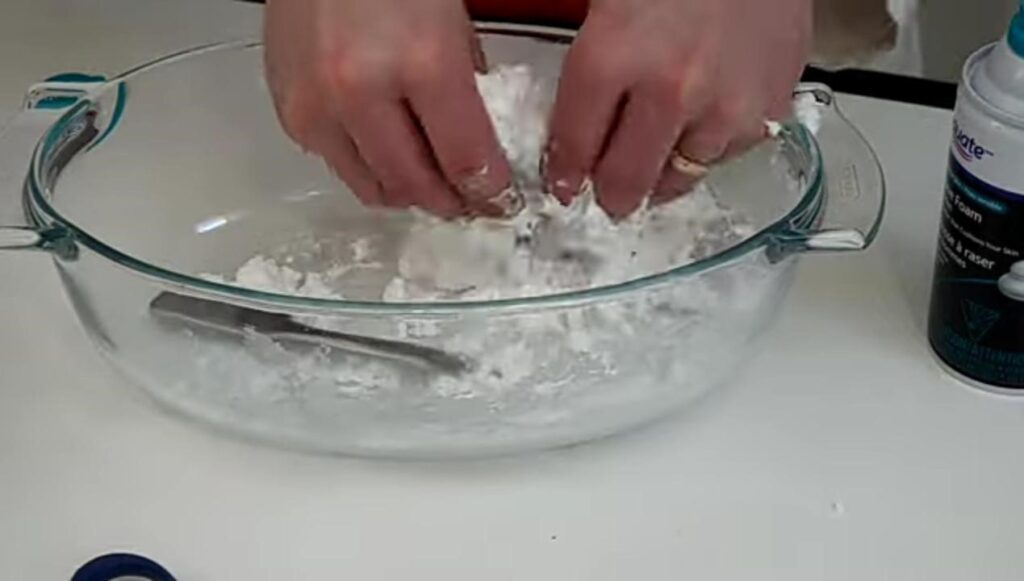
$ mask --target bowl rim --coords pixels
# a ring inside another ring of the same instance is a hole
[[[457,315],[477,311],[533,310],[577,306],[621,297],[635,291],[663,286],[684,278],[717,269],[769,246],[780,237],[792,232],[794,224],[812,222],[822,211],[825,189],[824,164],[817,140],[809,130],[794,120],[784,123],[785,130],[794,133],[810,151],[812,160],[810,175],[794,207],[784,215],[741,242],[709,257],[661,272],[610,285],[538,296],[482,301],[393,302],[315,298],[262,291],[205,279],[199,276],[175,271],[135,257],[93,236],[62,214],[49,200],[53,193],[45,184],[46,166],[43,161],[65,130],[100,98],[113,91],[123,92],[125,83],[134,78],[164,67],[216,52],[263,48],[262,40],[247,39],[201,45],[159,57],[127,70],[93,89],[59,117],[43,135],[33,153],[26,183],[26,211],[38,225],[49,222],[48,226],[63,229],[72,239],[122,268],[187,294],[212,295],[234,302],[314,312],[377,314]],[[481,22],[476,24],[478,32],[510,36],[529,37],[568,44],[575,36],[574,30],[545,26]]]

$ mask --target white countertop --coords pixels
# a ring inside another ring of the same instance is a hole
[[[756,579],[805,580],[864,579],[1019,580],[1023,574],[1024,487],[1024,401],[987,396],[943,376],[930,355],[923,332],[950,123],[949,112],[855,98],[843,98],[845,109],[878,149],[888,174],[891,200],[885,229],[877,245],[865,255],[808,258],[769,345],[736,384],[698,408],[643,432],[579,448],[499,461],[455,464],[399,464],[310,456],[264,448],[215,435],[162,413],[97,357],[66,302],[47,256],[31,252],[0,255],[0,580],[67,579],[76,567],[97,554],[118,550],[140,551],[163,562],[183,581],[346,579],[570,579],[605,580]],[[70,70],[112,71],[184,46],[255,32],[261,9],[222,1],[94,0],[6,0],[0,14],[0,114],[13,112],[25,87],[48,74]]]

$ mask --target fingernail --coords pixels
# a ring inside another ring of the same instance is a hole
[[[470,202],[469,207],[472,214],[479,216],[491,218],[513,218],[524,210],[526,204],[525,199],[521,192],[511,187],[505,189],[499,194],[484,202]]]
[[[580,192],[584,179],[584,175],[571,171],[563,171],[567,164],[559,160],[560,147],[557,141],[552,140],[546,146],[541,159],[540,175],[548,193],[554,197],[564,206],[569,205]],[[551,170],[553,164],[555,169]]]
[[[488,191],[491,187],[489,176],[490,172],[490,165],[484,165],[479,169],[461,178],[455,186],[459,194],[465,198],[471,200],[488,198]]]
[[[639,198],[631,194],[627,191],[620,190],[616,191],[605,188],[596,187],[595,191],[597,203],[614,222],[618,222],[627,218],[640,208],[644,203],[644,198]]]
[[[640,205],[635,205],[633,206],[610,206],[605,208],[605,211],[612,220],[613,222],[618,223],[629,218],[633,213],[639,209]]]
[[[464,201],[476,203],[486,202],[505,195],[511,186],[509,176],[503,171],[496,171],[489,165],[484,165],[478,170],[461,177],[455,185],[455,190]]]
[[[497,196],[489,200],[489,204],[495,206],[501,210],[505,216],[511,217],[517,215],[525,209],[526,203],[523,194],[514,188],[510,187],[505,189]]]
[[[583,177],[571,176],[564,176],[556,178],[549,182],[548,190],[558,201],[564,205],[569,205],[572,201],[580,192],[583,180]]]

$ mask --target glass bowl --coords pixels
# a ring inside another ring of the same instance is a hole
[[[366,210],[319,161],[301,153],[280,130],[263,80],[261,44],[244,42],[198,48],[163,58],[109,79],[80,74],[60,75],[30,88],[23,113],[11,122],[0,140],[0,193],[7,226],[0,229],[0,249],[45,251],[51,256],[77,314],[104,357],[165,407],[229,432],[302,449],[367,456],[443,458],[502,454],[578,443],[617,433],[671,414],[728,381],[755,348],[783,302],[799,256],[806,252],[863,250],[878,232],[885,197],[881,169],[868,144],[839,113],[827,86],[800,86],[798,96],[816,120],[814,129],[787,122],[779,136],[749,154],[714,171],[708,182],[721,201],[750,219],[757,233],[677,269],[607,287],[517,300],[402,304],[377,301],[382,276],[394,268],[392,246],[408,231],[408,215]],[[329,300],[239,288],[202,273],[229,274],[258,252],[300,270],[313,270],[355,259],[353,243],[368,236],[378,240],[382,272],[339,280],[350,300]],[[490,63],[527,63],[554,76],[573,33],[549,28],[480,24]],[[192,321],[157,316],[167,297],[214,310]],[[432,357],[468,365],[456,370],[419,364]]]

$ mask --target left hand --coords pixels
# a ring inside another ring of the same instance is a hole
[[[620,218],[633,212],[651,192],[656,203],[688,192],[702,176],[702,169],[745,151],[766,137],[765,121],[786,118],[790,113],[792,92],[806,62],[812,27],[812,0],[591,0],[590,12],[565,62],[554,113],[546,172],[551,191],[565,204],[578,194],[585,177],[592,176],[600,204],[610,214]]]

